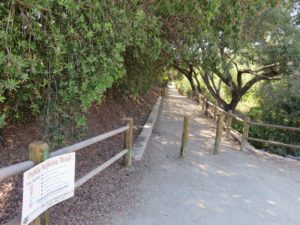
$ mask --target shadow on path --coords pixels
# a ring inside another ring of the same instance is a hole
[[[223,138],[221,152],[217,155],[210,155],[214,143],[215,129],[212,120],[205,117],[198,104],[178,94],[172,85],[169,89],[169,95],[164,101],[160,116],[154,129],[143,159],[149,167],[143,174],[143,179],[136,187],[139,191],[135,201],[123,211],[113,216],[112,225],[190,225],[194,224],[213,225],[300,225],[300,169],[299,162],[290,160],[281,159],[277,157],[260,157],[250,152],[239,152],[239,144],[232,140]],[[183,118],[184,113],[192,117],[190,136],[190,146],[185,160],[178,159],[181,137]]]

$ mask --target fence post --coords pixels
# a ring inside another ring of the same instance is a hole
[[[206,110],[205,109],[205,98],[204,100],[203,96],[201,96],[202,107],[202,111]]]
[[[196,93],[196,95],[195,99],[198,104],[200,103],[200,97],[199,93]]]
[[[165,95],[165,90],[163,86],[160,91],[161,92],[161,96],[164,97]]]
[[[232,117],[231,113],[232,115],[232,110],[230,110],[227,112],[226,123],[226,136],[227,138],[230,137],[230,132],[232,124]]]
[[[164,96],[167,96],[168,94],[168,88],[166,86],[164,89]]]
[[[220,146],[222,137],[223,129],[224,115],[219,114],[219,115],[216,116],[218,117],[217,120],[216,135],[215,139],[215,143],[213,151],[213,154],[218,154],[220,150]]]
[[[128,151],[126,155],[124,157],[124,165],[129,167],[130,165],[131,167],[131,154],[132,148],[133,130],[133,119],[131,118],[126,118],[125,120],[128,127],[129,127],[125,134],[125,148],[129,150]]]
[[[250,119],[251,118],[247,117],[244,119],[243,132],[242,137],[240,150],[243,151],[244,151],[248,136],[249,130],[249,125]]]
[[[185,157],[189,142],[189,135],[190,121],[190,117],[186,116],[184,116],[184,120],[182,136],[180,152],[180,157],[183,158]]]
[[[208,101],[209,100],[205,99],[205,115],[208,116],[208,110],[209,106]]]
[[[29,144],[29,160],[30,160],[37,164],[43,162],[41,161],[45,161],[49,156],[49,148],[48,144],[42,141],[37,141]],[[44,212],[38,217],[29,224],[31,225],[49,225],[49,210],[47,210]]]

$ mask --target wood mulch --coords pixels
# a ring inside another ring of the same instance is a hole
[[[107,224],[106,219],[112,210],[118,210],[118,196],[132,175],[119,162],[114,164],[78,189],[75,193],[74,197],[64,202],[59,204],[51,209],[51,218],[52,224],[93,224],[97,221],[101,224]],[[87,113],[88,130],[85,139],[124,126],[124,117],[132,117],[134,120],[134,140],[139,135],[141,129],[158,97],[159,89],[154,89],[140,99],[125,97],[105,97],[100,106],[93,105]],[[42,135],[37,121],[30,121],[25,124],[12,125],[6,128],[3,133],[3,140],[0,144],[0,168],[19,162],[28,160],[28,144],[33,141],[42,139]],[[76,178],[80,177],[122,150],[124,146],[124,135],[120,134],[81,150],[76,153]],[[22,196],[22,175],[16,175],[0,181],[0,225],[21,214]],[[130,198],[130,193],[122,193],[125,195]]]

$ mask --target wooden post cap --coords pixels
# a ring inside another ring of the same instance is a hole
[[[47,143],[43,141],[36,141],[29,144],[29,146],[30,149],[38,148],[41,149],[49,149],[49,147]]]
[[[47,159],[49,155],[49,147],[47,143],[42,141],[36,141],[29,144],[29,159],[34,162],[37,163],[39,163]]]

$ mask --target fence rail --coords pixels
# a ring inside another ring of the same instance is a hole
[[[50,157],[58,156],[64,154],[74,152],[106,139],[121,133],[129,129],[128,125],[114,130],[94,137],[75,144],[69,146],[55,151],[51,153],[50,152]],[[22,162],[6,167],[0,169],[0,180],[5,178],[25,171],[35,166],[34,162],[29,160],[29,161]]]
[[[300,146],[296,145],[288,144],[280,142],[249,137],[248,135],[250,126],[259,126],[269,128],[280,129],[290,131],[300,132],[300,128],[296,127],[291,127],[271,124],[259,123],[251,121],[249,117],[242,118],[239,116],[235,114],[230,111],[226,111],[215,104],[211,102],[201,94],[197,94],[197,95],[193,97],[197,102],[201,102],[202,103],[202,107],[205,111],[207,115],[210,114],[212,118],[216,119],[218,114],[222,114],[226,116],[226,124],[225,128],[226,130],[226,134],[228,135],[232,129],[232,118],[240,122],[243,122],[243,132],[241,140],[241,150],[245,150],[245,145],[247,140],[265,143],[272,145],[274,145],[293,149],[300,150]],[[210,106],[214,109],[210,110],[209,111],[209,107]]]
[[[283,126],[279,125],[275,125],[262,123],[250,122],[251,125],[257,126],[261,126],[271,128],[280,129],[284,130],[293,131],[300,132],[300,128],[294,127]]]
[[[111,165],[122,157],[127,154],[129,150],[127,149],[125,149],[111,158],[107,161],[91,171],[79,179],[75,182],[75,189],[76,189],[85,183],[99,173]]]
[[[49,154],[50,158],[56,156],[62,155],[68,153],[74,152],[111,137],[119,134],[125,132],[125,149],[120,152],[102,164],[92,170],[85,175],[78,179],[75,183],[75,189],[76,189],[118,160],[123,157],[125,166],[131,166],[131,152],[132,148],[133,128],[133,122],[132,118],[127,118],[126,121],[127,125],[122,127],[94,137],[75,144],[69,146],[55,151]],[[33,161],[29,160],[29,161],[22,162],[6,167],[0,169],[0,181],[10,176],[18,174],[27,170],[35,166],[37,164]],[[20,225],[21,218],[18,217],[6,223],[6,225]],[[40,221],[36,222],[40,218],[38,217],[32,224],[39,224]],[[46,215],[48,217],[48,213],[42,213],[41,217]],[[48,146],[45,142],[39,142],[44,145]],[[45,220],[49,222],[49,217]],[[31,151],[30,157],[33,156]],[[48,148],[46,151],[48,152]]]
[[[255,141],[258,142],[265,143],[278,146],[289,148],[293,148],[294,149],[300,150],[300,146],[299,146],[288,144],[283,143],[274,141],[267,140],[255,138],[249,137],[248,136],[247,140]]]

